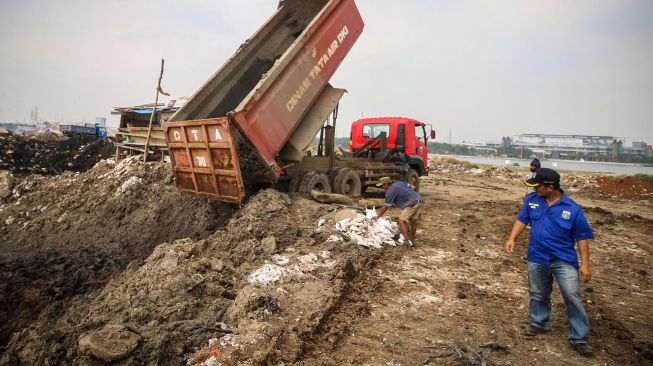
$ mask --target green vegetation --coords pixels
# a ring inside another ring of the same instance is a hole
[[[653,185],[653,175],[646,174],[642,173],[638,174],[635,174],[633,177],[636,179],[649,184],[652,185]]]
[[[350,142],[349,137],[336,137],[334,140],[334,144],[336,147],[338,146],[347,151],[349,150]]]

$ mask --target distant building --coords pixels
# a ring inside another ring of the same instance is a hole
[[[642,156],[646,154],[647,143],[643,142],[633,142],[631,146],[625,146],[623,137],[587,135],[569,135],[547,134],[520,134],[509,138],[503,137],[501,145],[513,148],[525,148],[529,149],[539,156],[548,157],[573,158],[577,156],[582,155],[591,157],[596,156],[610,156],[614,157],[626,154]]]

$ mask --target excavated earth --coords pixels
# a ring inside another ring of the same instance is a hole
[[[42,310],[52,311],[51,316],[57,316],[70,299],[103,287],[108,281],[123,271],[131,261],[146,259],[155,246],[165,241],[188,237],[198,239],[208,236],[225,223],[233,209],[227,205],[211,203],[181,194],[173,187],[170,165],[159,163],[144,163],[134,157],[117,164],[111,160],[102,161],[86,172],[80,173],[67,172],[56,176],[30,175],[11,177],[11,189],[7,189],[7,181],[0,179],[0,190],[9,194],[0,199],[0,312],[0,346],[5,347],[13,332],[20,330],[36,319]]]
[[[58,174],[65,171],[83,172],[87,170],[103,159],[109,158],[115,154],[115,149],[113,144],[109,139],[83,135],[68,137],[51,133],[43,133],[31,136],[10,133],[0,137],[0,170],[8,170],[14,173],[23,173],[49,175]]]
[[[627,195],[601,189],[602,177],[563,173],[563,188],[583,206],[597,238],[591,244],[593,279],[581,288],[592,327],[590,342],[596,350],[595,358],[581,358],[566,344],[567,325],[560,293],[554,290],[552,329],[532,340],[521,334],[528,321],[528,301],[525,258],[527,233],[520,238],[516,252],[508,256],[502,249],[526,190],[520,182],[527,173],[500,168],[485,169],[449,160],[431,161],[432,175],[421,178],[421,192],[427,200],[415,248],[393,247],[370,249],[356,245],[333,227],[342,208],[271,190],[260,191],[240,208],[213,204],[178,194],[171,184],[170,168],[164,163],[118,162],[103,162],[82,174],[66,173],[58,176],[14,178],[12,194],[0,205],[2,294],[3,340],[1,365],[105,364],[276,365],[322,365],[345,364],[376,365],[557,365],[650,364],[653,357],[653,288],[651,279],[653,204],[647,191],[622,186]],[[369,198],[382,198],[382,191],[369,190]]]

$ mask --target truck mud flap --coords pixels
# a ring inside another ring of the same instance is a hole
[[[227,118],[184,121],[169,123],[166,127],[166,140],[168,145],[176,186],[183,192],[210,199],[236,203],[242,203],[245,196],[238,156],[230,124]]]

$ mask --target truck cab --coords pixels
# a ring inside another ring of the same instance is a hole
[[[104,127],[98,124],[96,124],[95,127],[95,135],[98,137],[102,138],[106,138],[107,136],[107,129]]]
[[[395,152],[405,153],[411,167],[421,176],[428,175],[428,153],[427,136],[434,140],[435,132],[431,126],[415,119],[404,117],[376,117],[356,120],[352,123],[350,135],[350,151],[354,156],[364,151],[381,151],[386,149]]]

